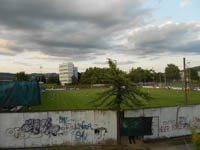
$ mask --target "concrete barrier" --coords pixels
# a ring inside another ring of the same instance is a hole
[[[152,124],[152,129],[153,135],[144,136],[144,140],[153,139],[168,138],[182,136],[190,135],[191,134],[190,127],[192,125],[200,129],[200,105],[189,105],[191,106],[186,106],[178,107],[180,106],[174,107],[168,107],[154,108],[144,109],[125,111],[124,116],[125,114],[125,118],[128,117],[153,117]],[[196,130],[199,132],[200,130]]]
[[[117,117],[115,111],[109,111],[85,110],[83,111],[60,111],[38,112],[10,113],[0,113],[0,148],[16,148],[39,147],[43,147],[55,145],[83,145],[112,144],[116,144],[117,136]]]

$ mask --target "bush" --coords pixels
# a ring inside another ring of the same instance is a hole
[[[196,132],[196,128],[192,127],[191,129],[192,133],[192,142],[194,145],[195,150],[200,150],[200,135]]]

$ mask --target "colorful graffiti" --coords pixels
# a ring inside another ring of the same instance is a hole
[[[61,136],[65,135],[74,136],[74,139],[78,141],[83,141],[87,140],[88,136],[94,133],[98,140],[99,139],[104,139],[106,132],[107,134],[107,129],[104,127],[99,127],[95,124],[96,129],[95,127],[94,129],[92,123],[88,123],[84,120],[80,121],[77,121],[68,117],[64,116],[59,116],[58,120],[58,124],[53,124],[52,122],[52,118],[48,117],[47,119],[31,119],[25,120],[24,124],[20,127],[10,128],[6,130],[7,135],[13,136],[20,139],[33,138],[45,136]]]

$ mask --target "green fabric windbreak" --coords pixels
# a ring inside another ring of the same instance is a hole
[[[137,136],[152,135],[152,117],[136,117],[134,118],[124,118],[122,121],[120,129],[121,127],[121,135],[124,136]]]
[[[23,106],[27,106],[40,105],[41,103],[40,92],[40,88],[38,82],[34,81],[29,82],[27,81],[2,81],[4,82],[0,82],[0,107],[6,107]]]

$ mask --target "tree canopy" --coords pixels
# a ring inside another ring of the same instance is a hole
[[[199,78],[197,70],[193,69],[195,68],[191,68],[187,70],[188,74],[189,74],[189,78],[192,80],[199,80]]]
[[[119,110],[123,109],[123,105],[128,107],[132,108],[136,105],[141,105],[143,104],[142,99],[146,99],[147,100],[151,98],[149,94],[144,92],[135,84],[127,77],[126,73],[117,68],[117,62],[110,59],[108,59],[109,69],[108,67],[109,74],[108,79],[110,83],[112,86],[113,87],[101,93],[99,93],[99,97],[95,100],[91,102],[96,106],[106,106],[110,108],[111,109]]]
[[[173,64],[168,64],[166,68],[165,69],[165,73],[167,81],[171,82],[175,80],[179,80],[180,78],[180,71],[178,67],[179,66],[177,66]]]
[[[47,78],[47,83],[53,83],[60,84],[59,77],[58,75],[54,75],[56,76],[52,75]]]
[[[24,73],[26,72],[19,72],[15,74],[13,80],[26,81],[30,80],[29,79],[29,76],[26,74]]]
[[[78,84],[78,80],[73,74],[72,79],[72,85],[77,85]]]
[[[139,68],[133,69],[133,67],[129,73],[130,80],[136,83],[144,82],[143,83],[149,82],[153,82],[155,77],[155,71],[153,69],[147,70],[149,69],[142,69],[141,67],[137,67]]]
[[[39,82],[40,81],[46,83],[46,79],[45,75],[41,74],[37,76],[33,79]]]
[[[85,72],[82,75],[81,73],[80,83],[83,84],[105,84],[109,83],[108,78],[107,78],[109,73],[108,68],[101,68],[95,67],[93,68],[89,67],[91,68],[87,68]]]

